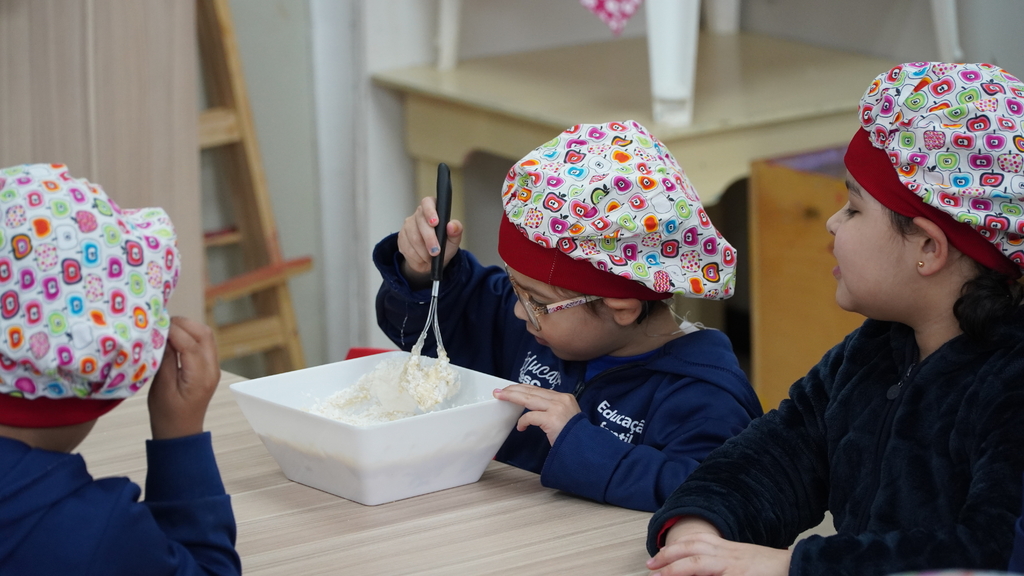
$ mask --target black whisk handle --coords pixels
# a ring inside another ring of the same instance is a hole
[[[439,221],[435,229],[440,249],[438,254],[433,258],[431,268],[431,280],[440,281],[442,277],[447,238],[447,225],[451,216],[452,190],[451,186],[450,169],[445,163],[438,164],[436,196],[436,205]]]

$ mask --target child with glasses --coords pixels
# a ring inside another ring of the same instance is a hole
[[[653,512],[711,450],[744,429],[762,410],[724,334],[677,318],[668,304],[673,294],[718,300],[733,295],[736,252],[713,227],[688,179],[671,154],[642,125],[628,121],[574,126],[532,151],[510,169],[501,193],[505,211],[499,226],[499,253],[507,267],[484,267],[466,250],[459,250],[464,227],[455,219],[448,224],[445,272],[437,308],[443,340],[453,363],[517,382],[493,394],[527,409],[495,458],[541,475],[542,485],[618,506]],[[377,300],[378,324],[397,345],[409,351],[423,327],[428,309],[431,257],[439,251],[434,228],[438,220],[433,198],[426,198],[398,232],[378,243],[373,258],[384,279]],[[429,336],[423,353],[432,354],[435,344]]]

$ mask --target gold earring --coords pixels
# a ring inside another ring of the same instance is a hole
[[[917,267],[919,268],[923,267],[925,263],[922,261],[918,261],[917,263]]]

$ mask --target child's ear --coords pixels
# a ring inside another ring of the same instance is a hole
[[[929,276],[943,269],[950,260],[952,247],[947,237],[940,227],[932,221],[922,217],[917,217],[912,220],[921,232],[912,239],[917,249],[918,272],[924,276]]]
[[[639,299],[631,298],[614,298],[606,297],[601,300],[612,312],[615,322],[621,326],[626,326],[634,323],[641,313],[643,307],[642,303]]]

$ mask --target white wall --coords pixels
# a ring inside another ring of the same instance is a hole
[[[938,53],[932,21],[931,2],[927,0],[861,0],[853,1],[827,0],[743,0],[741,26],[743,30],[886,58],[903,62],[937,60]],[[1024,3],[1019,0],[958,0],[957,7],[960,41],[965,53],[965,61],[997,64],[1018,75],[1024,74],[1024,38],[1019,29],[1024,19]]]

